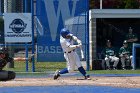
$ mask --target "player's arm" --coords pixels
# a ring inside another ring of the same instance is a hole
[[[132,41],[134,42],[137,42],[138,40],[138,38],[136,37],[135,38],[134,37]]]
[[[72,38],[75,41],[76,40],[78,44],[78,45],[73,45],[68,42],[66,42],[66,44],[68,51],[71,51],[73,50],[80,47],[82,45],[80,40],[76,39],[76,38],[73,38],[73,35]],[[78,40],[78,41],[77,40]]]
[[[78,45],[82,45],[82,41],[75,36],[72,36],[72,39],[78,43]]]
[[[134,42],[138,41],[138,38],[133,38],[126,41],[130,42]]]
[[[71,51],[81,46],[82,45],[71,45],[71,44],[67,47],[69,52],[70,51]]]
[[[122,49],[123,51],[122,46],[119,51],[119,56],[122,57],[123,55]]]
[[[138,40],[138,38],[136,34],[134,34],[133,38],[128,39],[127,41],[130,42],[137,42]]]
[[[132,42],[137,42],[138,40],[138,38],[136,34],[133,34]]]

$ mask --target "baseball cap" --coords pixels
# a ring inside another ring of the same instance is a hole
[[[123,44],[127,44],[128,43],[127,40],[124,40]]]

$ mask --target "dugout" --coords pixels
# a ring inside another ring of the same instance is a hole
[[[103,63],[101,51],[105,45],[105,40],[107,39],[111,39],[113,44],[114,47],[115,45],[116,50],[120,50],[119,49],[122,45],[122,43],[124,39],[124,35],[128,32],[128,28],[131,27],[133,28],[133,32],[137,34],[139,39],[137,43],[139,44],[140,42],[140,35],[139,37],[140,31],[139,33],[140,26],[139,28],[140,22],[140,10],[138,9],[92,9],[90,12],[90,51],[90,55],[92,55],[90,59],[91,59],[90,62],[92,65],[92,69],[104,69],[103,64],[101,63]],[[136,48],[135,60],[136,62],[136,68],[140,68],[140,52],[139,54],[140,48]],[[119,63],[119,69],[120,67],[121,63],[120,65]]]

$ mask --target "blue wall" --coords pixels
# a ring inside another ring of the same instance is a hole
[[[86,16],[87,8],[88,10],[86,3],[87,5],[88,0],[37,0],[37,8],[36,12],[37,16],[37,37],[37,61],[41,62],[46,61],[64,61],[63,52],[61,48],[59,40],[60,34],[59,34],[61,29],[66,26],[72,28],[69,30],[75,34],[73,35],[77,35],[78,37],[78,33],[82,33],[83,34],[79,34],[84,44],[85,42],[85,38],[84,36],[86,32]],[[73,21],[71,25],[71,23],[67,24],[65,23],[69,20],[71,20]],[[78,17],[79,16],[80,16],[84,17],[82,19]],[[79,20],[75,19],[77,16]],[[78,25],[75,27],[76,23]],[[74,20],[72,20],[73,18]]]

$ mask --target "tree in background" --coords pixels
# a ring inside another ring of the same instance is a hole
[[[103,9],[139,9],[140,7],[140,0],[103,0]],[[100,4],[100,0],[89,0],[89,8],[92,9],[97,9],[98,8],[99,10]]]
[[[113,8],[116,9],[123,9],[125,5],[124,2],[125,1],[119,0],[113,0],[114,3]]]
[[[139,4],[138,0],[124,0],[125,6],[124,8],[127,9],[138,9],[139,8]]]
[[[94,0],[89,0],[89,9],[93,9],[94,7]]]

